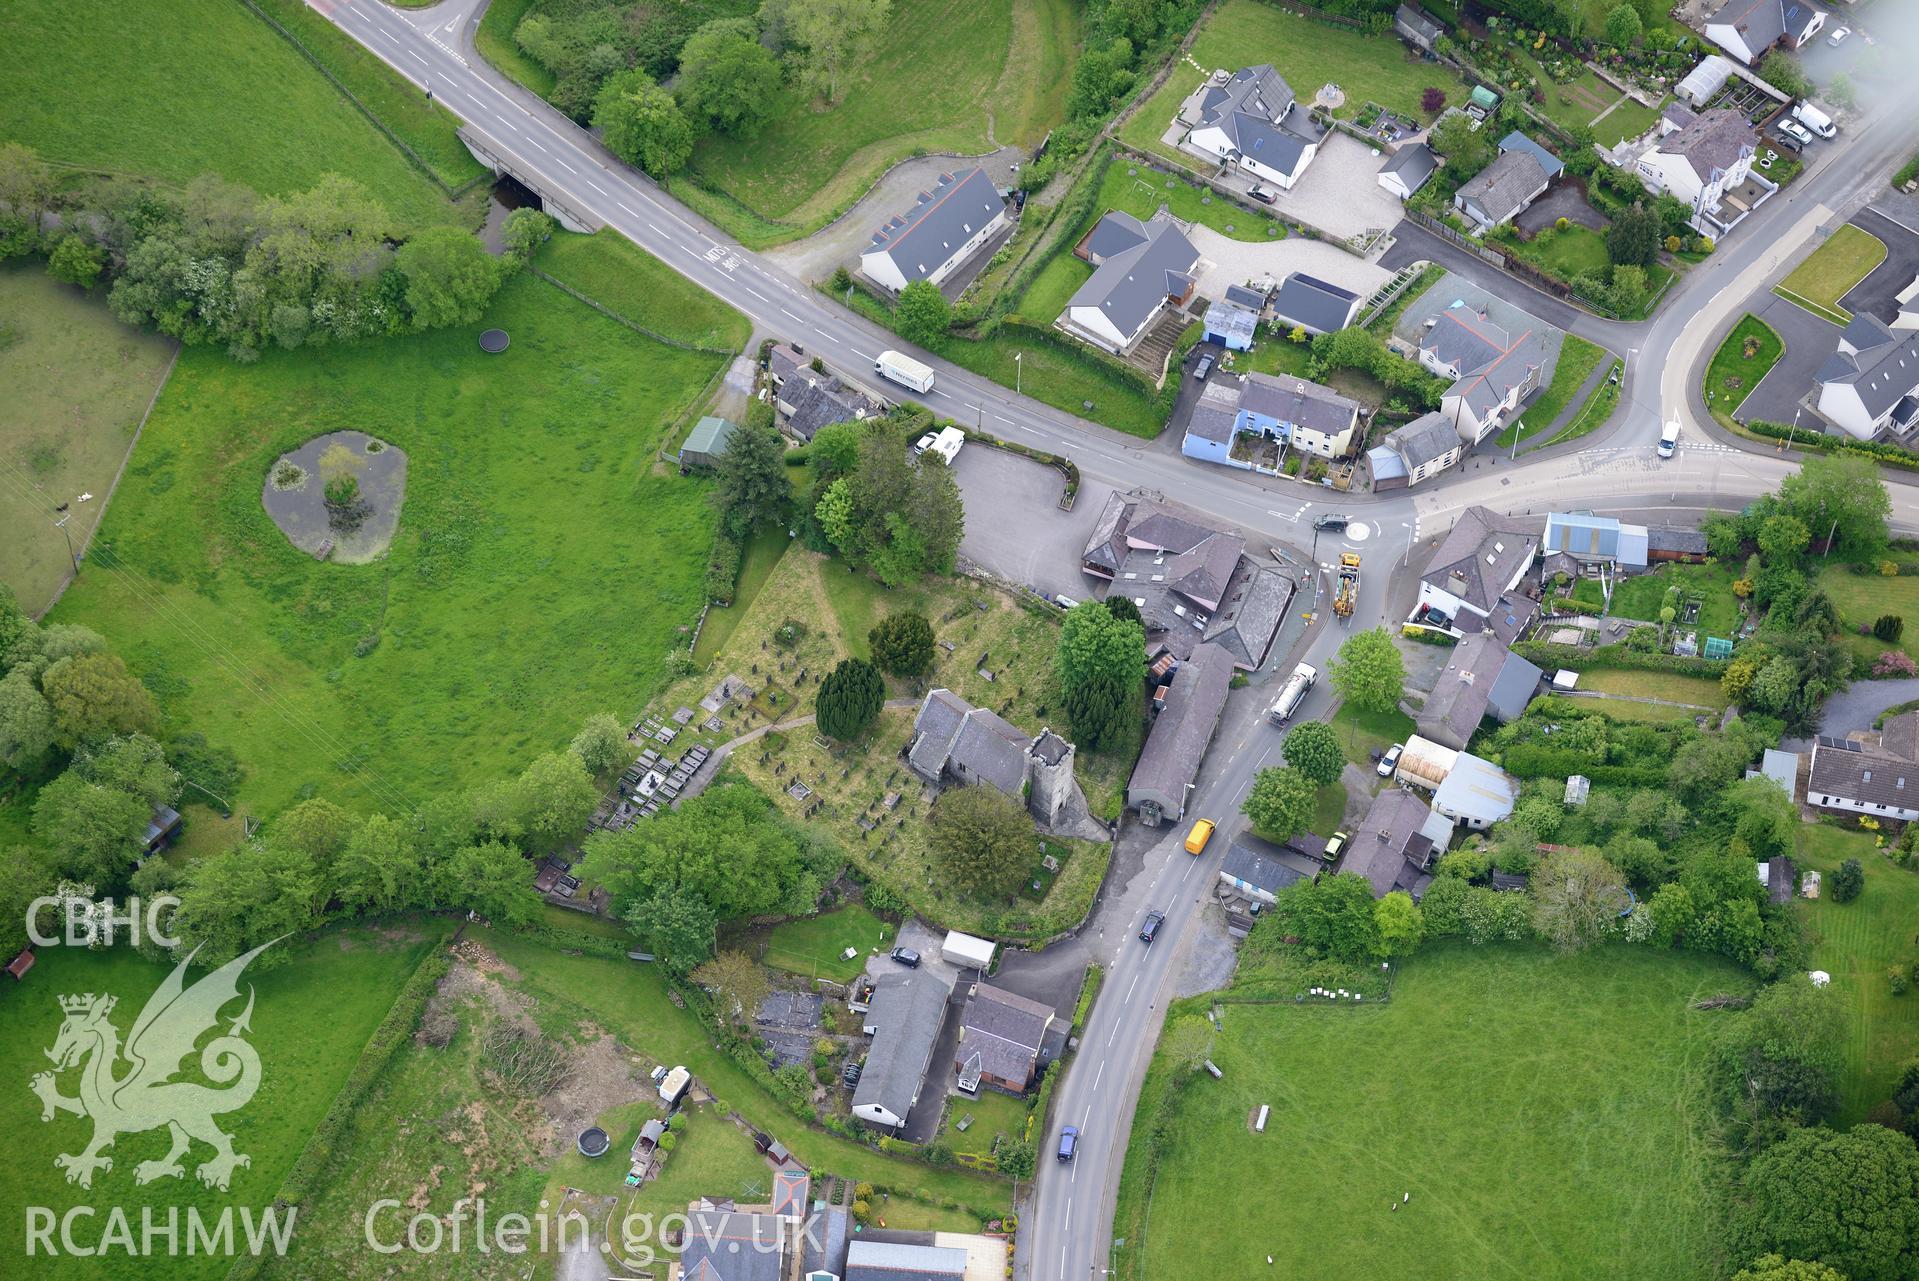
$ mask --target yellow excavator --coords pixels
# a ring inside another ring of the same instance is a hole
[[[1341,553],[1334,595],[1333,610],[1340,619],[1349,619],[1354,612],[1359,584],[1361,557],[1357,552]]]

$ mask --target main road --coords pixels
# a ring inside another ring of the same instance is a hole
[[[1360,516],[1372,535],[1359,620],[1386,620],[1401,600],[1388,583],[1471,503],[1515,513],[1576,505],[1654,521],[1739,505],[1775,488],[1796,459],[1718,434],[1698,401],[1693,374],[1750,294],[1829,222],[1850,212],[1909,148],[1919,83],[1908,82],[1898,103],[1884,103],[1833,147],[1822,147],[1795,184],[1752,214],[1711,258],[1682,276],[1652,322],[1626,326],[1599,321],[1474,264],[1432,239],[1430,257],[1461,266],[1516,303],[1607,346],[1624,358],[1622,413],[1583,443],[1536,451],[1515,462],[1484,455],[1428,490],[1385,497],[1335,496],[1330,504]],[[395,10],[375,0],[307,0],[316,10],[460,117],[523,176],[626,237],[750,317],[762,332],[792,335],[842,372],[864,377],[878,351],[907,345],[736,244],[605,150],[589,133],[492,68],[474,50],[472,35],[486,0],[448,0],[430,9]],[[1171,990],[1170,977],[1236,825],[1228,821],[1205,856],[1186,856],[1175,831],[1151,851],[1129,901],[1159,907],[1169,918],[1152,947],[1136,941],[1130,919],[1103,944],[1109,974],[1057,1097],[1057,1122],[1081,1127],[1079,1158],[1068,1166],[1052,1162],[1053,1127],[1042,1139],[1037,1187],[1020,1235],[1022,1275],[1056,1281],[1100,1275],[1110,1258],[1113,1205],[1134,1103]],[[981,423],[1001,437],[1070,455],[1086,477],[1124,489],[1142,484],[1257,533],[1292,543],[1329,502],[1319,490],[1204,465],[1021,396],[926,353],[916,353],[939,372],[929,406],[961,423]],[[1242,707],[1194,796],[1191,812],[1230,817],[1278,738]],[[1688,429],[1677,458],[1660,463],[1651,450],[1662,423],[1676,415]],[[1895,525],[1919,531],[1919,487],[1893,485]],[[1321,667],[1346,632],[1323,623],[1308,635],[1304,653]],[[1322,687],[1301,714],[1321,715],[1330,696]]]

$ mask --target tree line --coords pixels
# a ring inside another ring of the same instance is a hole
[[[325,174],[310,190],[273,198],[205,173],[174,194],[125,179],[102,179],[68,191],[54,182],[51,169],[29,147],[0,145],[0,259],[43,254],[53,277],[89,290],[100,289],[116,317],[196,345],[222,345],[235,360],[251,361],[267,349],[368,341],[478,321],[502,283],[552,232],[552,220],[535,209],[515,210],[506,221],[507,256],[495,259],[475,235],[446,225],[404,233],[379,200],[352,179]]]

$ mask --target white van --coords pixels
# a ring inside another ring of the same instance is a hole
[[[1831,118],[1808,102],[1803,101],[1794,106],[1791,113],[1792,117],[1822,138],[1832,139],[1837,133],[1836,124]]]
[[[1674,456],[1681,429],[1680,423],[1676,418],[1665,425],[1657,446],[1657,455],[1662,459],[1668,459]]]

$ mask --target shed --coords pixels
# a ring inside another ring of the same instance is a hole
[[[161,805],[153,807],[143,838],[143,857],[159,853],[168,847],[179,834],[182,827],[182,816],[169,806]]]
[[[942,945],[942,958],[956,965],[978,969],[984,972],[991,967],[996,945],[991,941],[956,931],[949,931]]]
[[[1556,691],[1561,692],[1570,691],[1576,688],[1579,676],[1579,672],[1568,669],[1559,669],[1552,678],[1552,688]]]
[[[658,1089],[660,1097],[669,1107],[677,1104],[690,1085],[692,1078],[689,1070],[683,1066],[676,1066],[661,1079]]]
[[[31,949],[23,949],[10,963],[7,968],[7,973],[17,981],[23,979],[25,975],[32,967],[35,962],[35,957]]]
[[[683,467],[713,467],[726,452],[732,436],[740,429],[739,425],[727,419],[709,415],[700,417],[679,452],[678,460]]]
[[[1796,790],[1796,782],[1800,758],[1799,754],[1778,749],[1769,748],[1764,751],[1760,769],[1747,769],[1745,778],[1765,777],[1771,779],[1790,797],[1794,797]]]
[[[1216,343],[1229,350],[1244,351],[1252,348],[1259,318],[1257,311],[1225,300],[1209,304],[1203,319],[1205,341]]]
[[[667,1124],[664,1119],[655,1117],[645,1122],[633,1146],[633,1153],[637,1158],[643,1151],[656,1147],[667,1130]]]

